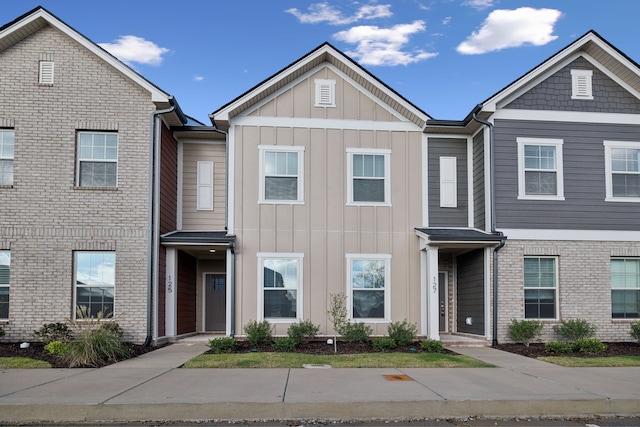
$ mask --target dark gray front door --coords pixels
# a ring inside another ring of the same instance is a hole
[[[226,331],[226,274],[205,274],[205,331]]]
[[[438,276],[439,288],[438,292],[439,298],[439,332],[446,332],[447,330],[446,308],[447,300],[446,292],[447,290],[447,274],[444,272],[439,272]]]

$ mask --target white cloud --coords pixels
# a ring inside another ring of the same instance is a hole
[[[346,16],[339,10],[325,2],[312,4],[308,8],[308,13],[304,13],[296,8],[288,9],[284,11],[291,14],[297,18],[300,23],[307,24],[313,24],[325,22],[331,25],[347,25],[362,20],[367,20],[392,16],[390,9],[391,5],[379,5],[371,4],[362,6],[350,16]]]
[[[466,0],[461,4],[465,6],[469,6],[479,10],[485,9],[493,6],[494,1],[492,0]]]
[[[194,81],[203,81],[204,79],[204,77],[199,75],[195,75],[197,76],[194,76]]]
[[[422,61],[437,55],[437,53],[431,53],[421,50],[417,50],[413,52],[408,52],[401,50],[409,41],[410,36],[425,31],[425,23],[419,20],[409,24],[399,24],[389,28],[380,28],[376,26],[357,26],[333,35],[337,40],[357,45],[354,51],[345,52],[364,65],[384,66],[407,65],[411,63]]]
[[[445,17],[442,21],[442,25],[449,25],[452,19],[452,17],[448,16],[449,17]]]
[[[523,7],[513,10],[496,10],[490,13],[478,31],[474,31],[469,37],[456,48],[460,54],[480,54],[512,47],[517,47],[529,44],[540,47],[558,38],[553,33],[555,24],[562,15],[559,10],[551,9],[535,9],[527,7]]]
[[[127,64],[136,63],[148,65],[159,65],[163,59],[162,55],[170,51],[168,49],[160,47],[154,43],[143,38],[131,35],[127,35],[120,37],[112,43],[99,43],[100,46],[119,59]]]

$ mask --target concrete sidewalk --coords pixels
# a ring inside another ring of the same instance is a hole
[[[0,370],[0,423],[191,422],[213,420],[288,420],[311,419],[365,420],[404,420],[422,418],[480,416],[485,417],[546,417],[640,415],[640,368],[565,368],[486,347],[456,347],[451,350],[494,364],[496,368],[314,369],[179,369],[183,363],[208,349],[205,342],[179,342],[130,360],[98,369]],[[409,380],[389,381],[384,375],[407,375]]]

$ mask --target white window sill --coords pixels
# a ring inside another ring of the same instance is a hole
[[[614,202],[633,203],[639,203],[640,201],[640,197],[606,197],[604,202]]]
[[[260,200],[259,199],[258,204],[277,205],[304,205],[305,203],[304,201],[284,200]]]
[[[347,202],[346,205],[349,206],[373,206],[388,207],[392,207],[391,203],[371,202]]]
[[[540,196],[524,195],[526,196],[519,195],[517,200],[536,200],[557,201],[563,201],[565,200],[564,196]]]
[[[99,187],[79,186],[74,186],[73,189],[76,190],[84,190],[103,191],[118,191],[118,187]]]

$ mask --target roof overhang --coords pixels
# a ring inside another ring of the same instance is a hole
[[[203,247],[216,246],[227,246],[232,247],[235,241],[235,235],[230,235],[223,231],[173,231],[160,236],[160,243],[164,246],[199,246]]]
[[[500,233],[492,233],[472,228],[416,228],[416,234],[421,240],[420,249],[422,250],[428,247],[436,247],[444,249],[451,249],[468,250],[486,247],[497,246],[506,240],[506,237]]]

